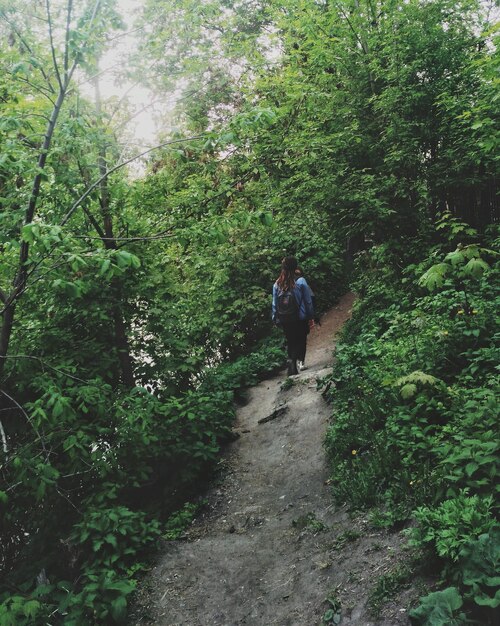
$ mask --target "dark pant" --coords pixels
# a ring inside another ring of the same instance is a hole
[[[309,327],[307,320],[301,320],[294,322],[289,322],[283,325],[283,330],[286,338],[287,346],[287,351],[289,359],[303,361],[305,360],[306,350],[306,344]]]

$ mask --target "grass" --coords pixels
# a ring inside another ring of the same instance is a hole
[[[379,616],[384,605],[393,598],[401,590],[408,587],[414,579],[416,568],[416,562],[413,558],[410,562],[396,565],[393,570],[381,576],[370,593],[368,600],[368,605],[372,614],[376,618]]]

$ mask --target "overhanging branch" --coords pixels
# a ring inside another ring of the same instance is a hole
[[[112,168],[106,171],[106,173],[97,180],[77,199],[63,219],[60,224],[60,226],[64,226],[68,221],[76,210],[85,199],[100,185],[102,181],[109,177],[113,173],[121,168],[153,151],[169,145],[202,139],[208,135],[202,134],[183,139],[173,140],[156,145],[118,164]]]

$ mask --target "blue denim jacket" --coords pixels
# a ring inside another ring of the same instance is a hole
[[[305,320],[314,319],[314,310],[311,295],[311,290],[304,277],[299,277],[295,283],[294,292],[299,308],[299,320]],[[276,313],[278,301],[278,297],[280,290],[276,283],[273,286],[272,313],[272,321],[276,323]]]

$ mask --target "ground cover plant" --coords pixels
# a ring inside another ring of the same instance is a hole
[[[107,412],[92,414],[92,423],[85,427],[81,422],[82,407],[97,393],[103,394],[103,383],[74,387],[63,395],[52,380],[49,392],[28,406],[33,428],[44,427],[43,445],[55,451],[48,462],[40,455],[32,461],[32,447],[20,445],[6,478],[7,485],[16,485],[2,492],[2,529],[14,537],[21,527],[28,540],[13,542],[4,548],[5,564],[17,564],[8,573],[9,587],[19,589],[18,593],[3,592],[2,624],[43,623],[50,618],[68,623],[121,621],[125,617],[128,597],[135,587],[137,576],[147,563],[148,549],[154,548],[163,533],[167,539],[178,525],[173,511],[198,494],[225,441],[230,435],[234,411],[235,395],[273,369],[283,364],[284,357],[279,336],[248,356],[210,370],[197,388],[174,396],[154,395],[141,387],[119,395],[110,390],[100,399]],[[61,515],[57,521],[46,511],[49,505]],[[19,520],[20,508],[30,512],[29,517]],[[96,445],[96,432],[101,438],[101,446]]]
[[[498,481],[499,464],[497,431],[498,399],[498,255],[490,249],[473,248],[462,247],[446,255],[441,244],[421,263],[407,265],[402,271],[391,269],[382,250],[375,251],[382,269],[375,267],[368,283],[363,275],[358,286],[363,293],[352,321],[347,324],[342,342],[337,349],[337,361],[327,394],[334,400],[334,417],[326,442],[332,469],[333,493],[338,500],[350,502],[357,507],[372,508],[372,523],[390,527],[413,519],[418,523],[409,531],[410,545],[425,549],[452,588],[430,594],[412,614],[416,622],[428,624],[464,623],[467,615],[483,623],[494,623],[500,596],[495,570],[498,566]],[[447,270],[436,262],[442,256],[450,262]],[[429,282],[436,272],[441,276],[437,284]],[[480,566],[469,574],[471,560]],[[481,264],[470,263],[467,257],[481,260]]]

